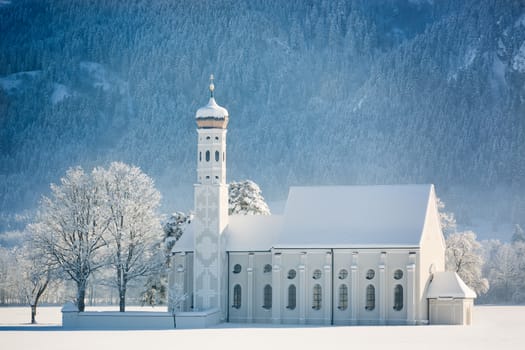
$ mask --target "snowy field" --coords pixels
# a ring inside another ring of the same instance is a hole
[[[474,325],[469,327],[455,326],[391,326],[317,327],[237,325],[228,324],[212,329],[196,330],[142,331],[62,331],[60,327],[61,317],[58,307],[41,307],[38,316],[39,326],[32,326],[27,324],[29,308],[0,308],[0,350],[49,349],[57,350],[74,349],[82,350],[125,349],[138,349],[145,350],[153,348],[168,349],[312,349],[322,350],[343,349],[383,350],[402,349],[442,350],[461,349],[525,349],[525,306],[476,306],[474,316]]]

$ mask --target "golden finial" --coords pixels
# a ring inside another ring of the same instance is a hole
[[[210,92],[210,96],[211,98],[215,97],[213,95],[215,87],[213,82],[214,78],[213,74],[211,74],[210,77],[210,83],[209,88]]]

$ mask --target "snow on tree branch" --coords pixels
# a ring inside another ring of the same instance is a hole
[[[254,182],[250,180],[245,180],[238,182],[231,182],[229,185],[229,215],[235,214],[246,215],[271,215],[270,210],[262,195],[262,193],[258,185]]]

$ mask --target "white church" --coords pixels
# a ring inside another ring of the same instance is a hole
[[[226,181],[226,141],[229,112],[217,104],[213,96],[213,80],[210,85],[211,96],[208,104],[197,111],[197,178],[194,187],[194,220],[174,247],[169,279],[171,304],[176,311],[176,328],[207,327],[221,322],[250,323],[343,325],[364,324],[471,324],[474,294],[454,272],[445,272],[445,241],[441,230],[434,185],[342,186],[291,187],[283,215],[257,216],[228,215],[228,185]]]

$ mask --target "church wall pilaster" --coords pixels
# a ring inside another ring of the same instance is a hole
[[[352,252],[351,279],[351,287],[352,291],[351,300],[351,324],[357,324],[358,320],[358,309],[360,304],[358,299],[359,297],[359,275],[358,256],[358,252]]]
[[[416,312],[416,292],[415,287],[416,289],[415,281],[416,265],[415,263],[416,259],[416,255],[414,252],[410,252],[409,255],[408,263],[406,267],[407,273],[407,291],[406,295],[407,305],[407,324],[415,324],[416,316],[415,318]]]
[[[380,260],[378,268],[379,270],[379,286],[378,293],[379,299],[378,297],[379,305],[379,322],[384,325],[386,318],[386,314],[387,296],[389,292],[387,289],[386,282],[385,269],[387,256],[386,252],[382,252],[380,256]]]
[[[306,272],[307,266],[307,253],[302,251],[300,258],[300,264],[298,267],[298,284],[299,304],[298,302],[299,308],[299,324],[306,324],[306,317],[307,297],[308,293],[307,288]]]
[[[254,296],[254,254],[250,252],[248,257],[247,278],[247,322],[249,323],[253,322],[253,318]]]
[[[273,253],[272,282],[272,323],[277,324],[281,323],[281,297],[282,293],[281,288],[282,262],[282,258],[281,253]]]
[[[324,284],[323,291],[323,299],[326,301],[323,303],[324,313],[324,324],[328,325],[332,323],[332,314],[333,310],[332,309],[333,305],[332,300],[332,257],[332,253],[328,251],[325,255],[325,263],[323,267]]]

